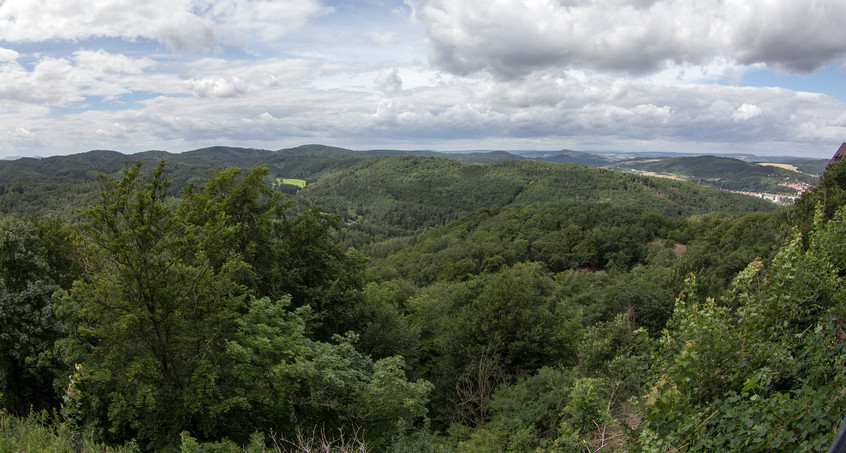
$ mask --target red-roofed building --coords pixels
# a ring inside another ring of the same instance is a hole
[[[829,163],[827,164],[826,169],[827,170],[830,166],[846,157],[846,143],[843,143],[831,159]]]

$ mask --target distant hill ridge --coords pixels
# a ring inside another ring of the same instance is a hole
[[[726,190],[786,194],[796,194],[795,189],[786,184],[816,184],[818,177],[785,168],[784,164],[772,165],[764,165],[757,163],[751,163],[732,158],[706,155],[707,156],[679,157],[660,159],[637,159],[614,163],[608,167],[623,170],[633,170],[673,175],[685,180]],[[801,162],[797,165],[802,165],[805,170],[811,166],[806,162]]]
[[[202,182],[209,170],[235,166],[245,168],[267,165],[271,177],[300,179],[313,183],[325,174],[349,168],[363,159],[382,157],[433,157],[452,160],[467,164],[493,164],[506,161],[540,161],[558,164],[576,164],[629,171],[635,170],[683,175],[686,180],[723,189],[783,193],[791,193],[791,189],[780,186],[786,179],[813,184],[816,178],[779,168],[754,164],[731,158],[711,156],[693,156],[647,159],[631,159],[629,155],[604,155],[563,149],[559,151],[503,151],[439,152],[424,150],[409,151],[385,149],[358,151],[338,147],[316,144],[309,144],[275,151],[263,149],[217,146],[176,153],[158,150],[127,154],[109,150],[97,150],[65,156],[57,156],[40,159],[24,158],[11,161],[0,161],[0,184],[29,181],[39,184],[65,184],[96,181],[99,173],[115,175],[139,160],[150,167],[162,159],[167,160],[174,191],[178,193],[186,184]],[[796,161],[804,168],[824,167],[826,161],[804,161]]]
[[[106,150],[97,150],[65,156],[9,158],[0,160],[0,183],[12,181],[31,180],[46,182],[57,182],[94,177],[98,172],[113,173],[137,161],[156,161],[164,159],[173,164],[219,167],[231,166],[252,167],[262,164],[281,165],[304,157],[328,160],[344,160],[383,156],[412,156],[443,157],[467,163],[493,163],[505,160],[533,160],[557,163],[572,163],[597,167],[618,167],[622,161],[636,162],[642,158],[657,158],[665,163],[663,171],[690,171],[705,164],[712,167],[712,173],[737,172],[739,162],[755,167],[747,162],[754,156],[732,155],[732,159],[714,156],[692,156],[675,153],[637,153],[633,160],[632,153],[587,152],[564,149],[556,151],[490,151],[442,152],[423,150],[402,150],[382,149],[357,151],[344,148],[317,144],[308,144],[274,151],[263,149],[221,146],[216,146],[176,153],[159,150],[153,150],[129,154]],[[760,157],[754,161],[791,163],[798,166],[801,171],[814,174],[821,174],[827,161],[822,159],[808,159],[777,157]],[[702,177],[717,177],[712,174]]]
[[[94,150],[82,153],[44,158],[22,158],[0,161],[0,183],[29,180],[44,182],[68,182],[95,178],[98,173],[114,174],[138,161],[147,162],[156,162],[164,158],[170,166],[198,166],[216,168],[231,166],[248,168],[263,164],[273,167],[290,166],[294,172],[291,176],[304,176],[296,168],[303,158],[324,163],[328,160],[354,160],[371,157],[404,155],[435,156],[469,160],[474,156],[453,156],[432,151],[375,150],[358,151],[323,145],[311,144],[274,151],[263,149],[217,146],[176,153],[158,150],[127,154],[109,150]],[[499,161],[513,156],[493,155]]]
[[[349,167],[326,173],[302,192],[303,197],[317,202],[331,212],[341,214],[350,222],[370,234],[403,235],[414,233],[417,229],[443,225],[478,208],[561,201],[609,204],[657,211],[670,217],[710,212],[744,212],[774,210],[776,205],[762,200],[726,192],[686,182],[660,179],[572,164],[556,164],[526,160],[508,160],[484,166],[466,165],[446,159],[405,156],[361,160]]]

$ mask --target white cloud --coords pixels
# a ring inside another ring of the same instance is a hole
[[[242,41],[252,36],[263,40],[274,39],[302,26],[310,17],[330,11],[315,0],[137,0],[6,0],[0,4],[0,34],[7,42],[22,42],[45,41],[54,39],[75,40],[97,37],[113,37],[131,40],[142,38],[158,40],[174,50],[182,52],[192,52],[211,47],[218,39]]]
[[[29,70],[17,61],[0,63],[0,100],[4,99],[29,103],[62,106],[83,100],[87,96],[97,96],[108,99],[129,93],[136,89],[162,90],[166,88],[156,79],[146,79],[142,78],[146,70],[155,66],[155,62],[148,58],[131,58],[121,54],[111,54],[101,50],[95,51],[81,50],[75,52],[68,58],[40,57]]]
[[[30,70],[16,62],[7,63],[0,66],[0,100],[14,101],[28,103],[54,105],[61,105],[83,99],[80,89],[71,82],[69,75],[72,71],[71,62],[65,59],[43,58]]]
[[[292,30],[303,26],[309,18],[317,15],[329,13],[332,9],[321,6],[317,0],[230,0],[228,1],[213,1],[208,10],[204,16],[209,18],[228,34],[236,37],[245,31],[261,40],[270,41],[278,39]],[[209,3],[208,0],[201,3]]]
[[[702,64],[717,58],[728,57],[742,64],[762,63],[796,72],[811,72],[834,58],[846,55],[846,30],[840,22],[846,15],[846,3],[839,0],[813,0],[809,2],[776,2],[765,0],[703,0],[695,2],[668,0],[631,1],[616,0],[574,1],[535,0],[531,1],[501,0],[486,3],[483,7],[473,0],[405,0],[413,9],[415,18],[427,28],[431,62],[458,75],[484,71],[503,77],[522,76],[534,70],[552,67],[584,68],[615,73],[642,74],[653,73],[677,63]]]
[[[20,127],[16,127],[15,132],[16,136],[22,139],[28,139],[32,137],[32,132],[27,129]]]
[[[250,61],[225,60],[218,58],[208,58],[192,62],[188,66],[184,84],[188,91],[200,98],[221,98],[242,97],[252,93],[260,95],[278,87],[298,84],[321,69],[315,62],[302,59],[279,59],[273,58],[264,60]]]
[[[369,43],[377,45],[384,46],[392,44],[400,40],[395,32],[385,31],[367,31],[359,34],[360,38]]]
[[[846,30],[843,26],[843,20],[846,16],[846,2],[838,0],[810,0],[801,2],[756,0],[730,0],[725,2],[725,11],[729,13],[726,27],[730,33],[729,52],[742,64],[763,63],[800,73],[817,70],[827,62],[846,53]]]
[[[831,29],[828,37],[796,34],[784,18],[793,15],[800,26],[813,28],[827,23],[820,10],[837,16],[843,7],[830,1],[810,0],[811,12],[762,0],[749,0],[774,29],[749,23],[756,16],[739,0],[705,0],[694,2],[671,0],[494,0],[484,6],[465,0],[408,0],[418,24],[402,24],[390,10],[384,26],[363,11],[359,23],[346,17],[319,16],[328,11],[315,0],[292,1],[132,0],[48,1],[0,0],[0,34],[14,50],[0,48],[0,143],[20,148],[9,154],[42,154],[109,148],[129,152],[155,148],[177,151],[218,144],[272,148],[318,142],[354,148],[383,147],[420,148],[602,148],[688,150],[754,150],[841,143],[846,133],[846,104],[832,97],[783,89],[723,86],[730,77],[737,85],[747,69],[766,70],[768,65],[798,72],[843,51],[843,30]],[[215,48],[202,56],[174,55],[151,42],[129,43],[133,40],[156,40],[180,51]],[[57,39],[81,40],[50,49],[26,42]],[[421,41],[426,34],[435,66],[427,65]],[[792,32],[805,40],[787,45],[781,41]],[[300,26],[300,33],[285,40],[274,41]],[[317,17],[316,27],[303,27],[304,22]],[[138,59],[136,51],[152,49],[148,56]],[[339,11],[358,8],[348,1]],[[821,46],[801,56],[803,47]],[[219,44],[244,44],[241,50]],[[87,40],[92,37],[112,37],[121,39]]]
[[[236,77],[229,79],[225,79],[221,77],[210,77],[201,79],[192,79],[187,82],[195,96],[202,98],[219,97],[224,98],[241,96],[245,94],[247,90],[245,83],[240,79]]]
[[[795,135],[813,143],[836,139],[836,134],[846,135],[846,127],[836,122],[846,110],[843,103],[829,96],[771,88],[743,88],[714,85],[692,85],[669,86],[640,79],[562,78],[536,72],[524,80],[475,82],[464,85],[444,85],[432,88],[409,91],[375,105],[371,118],[377,131],[391,130],[398,136],[426,137],[430,140],[457,138],[497,137],[502,142],[531,139],[548,143],[576,143],[599,139],[606,142],[631,143],[639,139],[659,143],[710,143],[710,149],[724,149],[740,142],[751,149],[791,141]],[[761,117],[766,120],[743,124],[737,122]],[[450,99],[448,103],[437,100]]]
[[[745,121],[758,116],[762,114],[763,110],[756,105],[744,103],[732,114],[732,118],[736,121]]]
[[[402,89],[402,80],[399,75],[397,69],[393,68],[394,69],[387,69],[380,72],[375,79],[374,82],[381,91],[386,94],[394,94],[399,93]]]
[[[11,49],[0,48],[0,62],[16,61],[19,56],[18,52]]]
[[[147,57],[141,58],[131,58],[121,54],[111,54],[101,49],[97,51],[80,50],[73,53],[73,59],[78,67],[84,70],[88,70],[106,75],[117,74],[141,74],[148,68],[155,66],[155,61]]]
[[[177,151],[215,144],[277,148],[311,142],[334,143],[348,147],[377,147],[504,148],[532,146],[548,149],[587,146],[600,140],[606,147],[621,146],[628,150],[641,141],[646,149],[692,150],[697,146],[704,151],[735,149],[740,142],[746,152],[758,149],[770,153],[806,144],[812,149],[846,136],[846,105],[828,96],[769,88],[744,88],[713,85],[687,85],[670,87],[639,79],[617,80],[564,78],[536,72],[524,81],[455,81],[398,92],[389,99],[380,99],[367,92],[335,89],[329,90],[287,83],[246,90],[241,96],[177,97],[162,96],[139,102],[141,107],[133,110],[93,111],[65,115],[60,122],[22,110],[18,115],[0,104],[8,112],[0,116],[0,137],[15,138],[21,147],[48,144],[51,148],[80,150],[110,148],[128,152],[157,148]],[[15,131],[18,126],[33,133],[27,141]],[[819,154],[830,152],[824,145]],[[45,154],[42,149],[29,154]]]

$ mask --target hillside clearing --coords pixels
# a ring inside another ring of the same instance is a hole
[[[782,163],[762,162],[757,164],[763,166],[768,166],[780,168],[787,170],[798,172],[799,172],[798,168],[795,165]]]

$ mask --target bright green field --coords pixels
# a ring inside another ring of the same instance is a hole
[[[306,181],[304,180],[299,179],[283,178],[277,178],[276,180],[277,184],[295,185],[303,189],[306,185]]]

